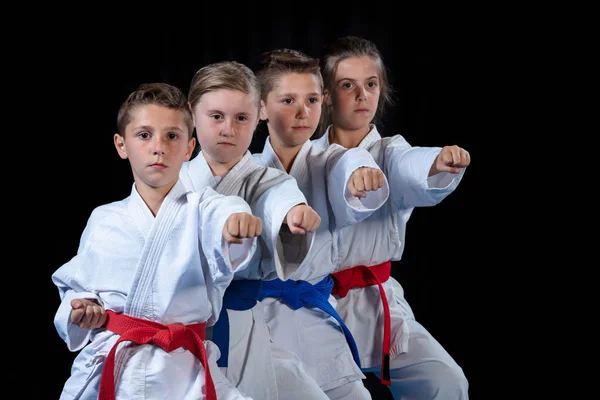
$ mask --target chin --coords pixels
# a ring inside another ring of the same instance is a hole
[[[362,128],[366,125],[366,123],[362,121],[358,121],[354,120],[345,125],[343,128],[347,130],[352,131],[358,130]]]
[[[175,182],[171,181],[148,181],[144,183],[149,187],[155,189],[164,188],[162,187],[170,186],[174,185]]]
[[[312,135],[312,132],[310,135],[302,134],[299,133],[292,136],[288,138],[286,142],[292,145],[293,146],[298,146],[303,144],[308,140],[309,140]]]
[[[226,155],[228,156],[215,157],[215,161],[216,160],[220,163],[225,164],[229,164],[233,162],[238,161],[242,158],[243,154],[239,154],[241,155]]]

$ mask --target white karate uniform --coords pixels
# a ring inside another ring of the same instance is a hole
[[[61,302],[54,321],[56,329],[71,351],[79,351],[60,399],[97,399],[101,375],[107,355],[120,336],[103,328],[91,330],[80,328],[70,322],[71,300],[78,298],[94,299],[107,310],[164,324],[205,322],[212,326],[220,312],[223,294],[233,277],[234,270],[244,270],[257,246],[256,239],[246,239],[242,245],[228,245],[221,235],[226,221],[232,213],[243,212],[252,213],[249,207],[240,197],[219,195],[210,188],[194,193],[186,191],[182,182],[178,181],[165,198],[155,218],[133,185],[132,193],[125,199],[98,207],[92,213],[82,235],[77,254],[51,276],[59,291]],[[182,347],[169,353],[154,344],[137,345],[126,341],[119,344],[115,359],[115,387],[117,399],[205,399],[204,366],[191,352]],[[204,341],[210,368],[219,399],[248,399],[228,382],[216,365],[220,350],[212,342]]]
[[[411,147],[401,135],[382,138],[374,125],[371,130],[358,146],[367,149],[384,172],[390,184],[390,197],[386,204],[361,223],[335,231],[335,235],[339,253],[336,272],[361,265],[372,266],[386,262],[400,260],[405,246],[406,225],[414,207],[434,206],[454,191],[464,175],[464,168],[459,174],[443,173],[428,177],[429,171],[441,147]],[[391,346],[390,363],[392,384],[390,388],[395,398],[419,398],[462,399],[467,397],[468,384],[462,370],[445,350],[415,319],[414,314],[404,296],[403,287],[391,276],[383,285],[389,303],[391,320]],[[359,349],[363,370],[378,373],[381,362],[384,320],[383,307],[378,285],[351,289],[345,297],[337,299],[337,311],[353,333]],[[329,147],[329,127],[322,137],[313,141],[315,146],[322,149]]]
[[[321,223],[316,233],[316,243],[298,269],[288,279],[309,281],[313,285],[325,278],[334,270],[334,244],[332,238],[332,230],[362,221],[384,204],[388,197],[389,189],[386,179],[384,186],[376,191],[369,191],[367,197],[361,200],[351,195],[346,186],[352,173],[360,167],[379,168],[368,151],[361,149],[347,150],[340,146],[331,146],[324,150],[317,149],[307,140],[295,157],[289,174],[295,178],[300,188],[308,200],[308,204],[321,216]],[[334,393],[344,393],[344,399],[350,391],[357,398],[372,398],[362,383],[364,376],[353,358],[350,348],[338,323],[333,317],[318,308],[304,307],[294,310],[282,300],[268,297],[262,301],[265,305],[265,316],[274,342],[296,353],[302,361],[306,370],[318,383],[330,398],[337,398]],[[258,163],[281,170],[285,170],[267,138],[263,152],[254,156]],[[335,298],[329,294],[329,300],[335,309]],[[340,387],[349,387],[354,390],[345,390]]]
[[[263,222],[263,231],[258,241],[259,245],[248,268],[235,274],[234,280],[252,280],[287,279],[298,267],[313,244],[314,234],[296,235],[293,248],[284,244],[282,240],[282,225],[289,210],[300,203],[308,203],[292,177],[279,170],[258,165],[248,150],[239,162],[223,177],[214,177],[201,151],[194,159],[183,164],[180,176],[189,189],[198,190],[208,186],[225,195],[234,194],[244,198],[256,216],[260,217]],[[264,319],[264,307],[260,301],[248,311],[227,310],[230,327],[228,366],[221,369],[230,382],[255,399],[267,400],[286,399],[327,399],[326,395],[306,372],[297,355],[271,341],[268,327]]]

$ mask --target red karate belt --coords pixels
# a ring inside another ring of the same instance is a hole
[[[209,371],[209,367],[204,346],[206,323],[198,323],[186,325],[180,324],[172,324],[166,325],[117,313],[107,310],[107,320],[105,328],[121,336],[116,342],[107,356],[101,379],[99,396],[99,400],[115,400],[114,367],[114,361],[117,347],[120,342],[129,341],[138,344],[155,344],[167,352],[170,352],[180,347],[184,346],[198,358],[204,367],[205,371],[206,393],[207,400],[217,400],[215,388]]]
[[[382,359],[380,379],[384,385],[391,385],[390,374],[390,367],[391,327],[389,305],[382,283],[389,279],[391,271],[391,260],[380,264],[368,267],[363,265],[357,266],[331,274],[334,281],[334,285],[331,294],[345,297],[350,289],[355,288],[361,288],[377,284],[378,285],[384,309],[384,329]]]

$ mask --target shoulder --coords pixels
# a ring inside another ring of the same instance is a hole
[[[80,243],[81,249],[84,249],[96,251],[104,248],[102,243],[109,242],[116,244],[123,242],[123,233],[129,231],[128,227],[130,219],[127,215],[127,206],[129,198],[96,207],[91,213],[81,237]]]
[[[251,157],[255,163],[260,165],[262,166],[266,165],[266,163],[262,153],[252,153]]]
[[[273,184],[277,181],[283,181],[294,178],[285,172],[278,169],[263,165],[257,165],[257,168],[252,171],[248,176],[249,180],[254,181],[257,183],[262,185],[267,184]]]
[[[273,196],[277,197],[286,196],[294,197],[301,193],[295,178],[283,171],[271,167],[261,166],[246,177],[240,196],[246,200],[249,204],[253,204],[265,195],[269,197]]]
[[[92,212],[88,220],[88,226],[98,226],[111,225],[119,221],[122,221],[123,217],[127,214],[127,207],[130,197],[125,198],[125,199],[98,206]]]
[[[411,147],[411,146],[402,135],[398,134],[393,136],[383,137],[369,145],[367,149],[371,154],[375,154],[381,151],[392,152],[396,150],[404,150]]]

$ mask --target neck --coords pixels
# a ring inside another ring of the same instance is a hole
[[[285,171],[289,173],[296,157],[303,145],[287,145],[279,140],[273,135],[269,135],[268,141],[270,139],[271,146],[285,170]]]
[[[236,160],[226,163],[220,162],[213,159],[205,154],[204,156],[210,168],[213,175],[214,176],[224,177],[235,165],[237,165],[243,156]]]
[[[143,184],[139,184],[136,182],[135,186],[138,193],[150,210],[154,216],[156,216],[165,198],[176,182],[172,184],[168,185],[158,188],[153,188]]]
[[[342,128],[334,124],[331,127],[329,133],[329,140],[330,144],[336,143],[346,148],[353,148],[358,147],[362,140],[367,136],[371,129],[370,125],[365,126],[358,129],[351,130]]]

